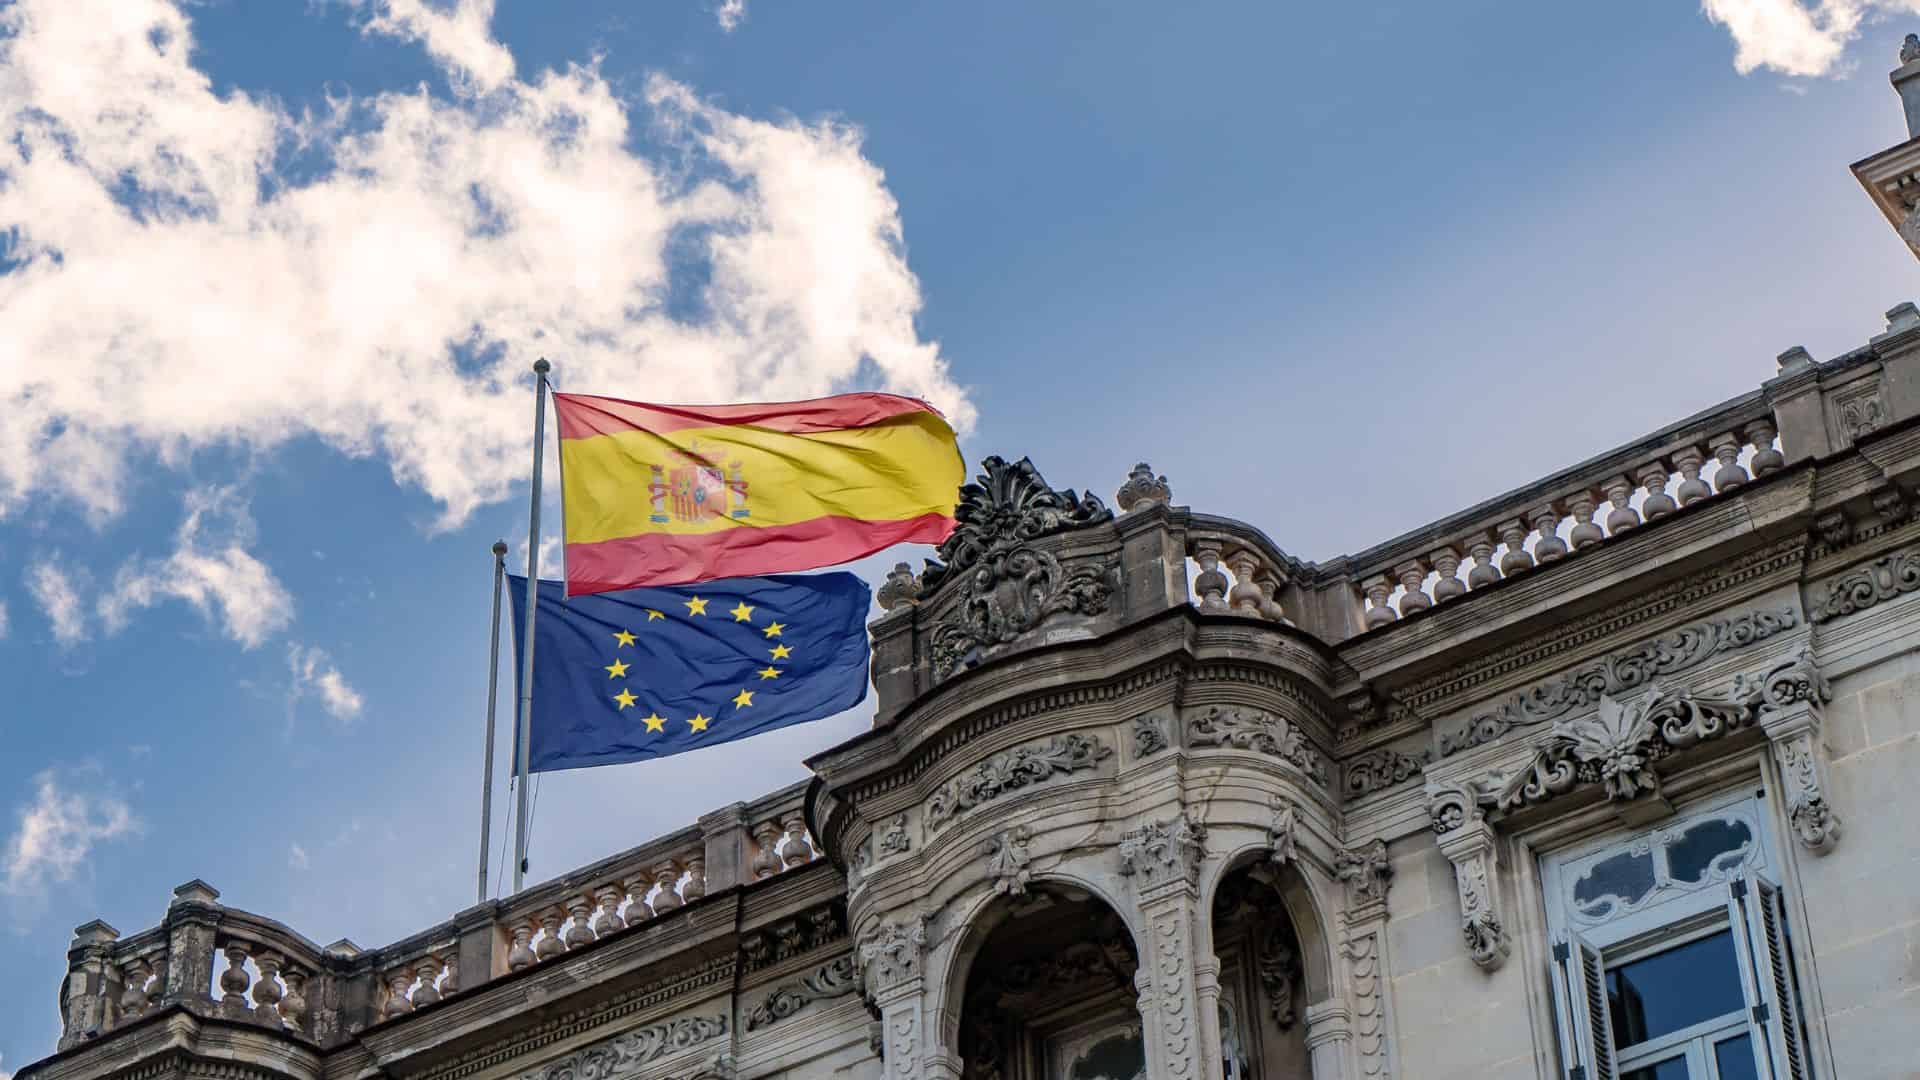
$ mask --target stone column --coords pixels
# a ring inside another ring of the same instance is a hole
[[[1392,876],[1384,839],[1337,853],[1336,874],[1347,883],[1348,909],[1340,915],[1338,927],[1341,954],[1346,962],[1348,998],[1353,1016],[1353,1046],[1356,1076],[1365,1080],[1387,1080],[1392,1074],[1391,1025],[1384,958],[1387,890]]]
[[[64,1023],[56,1050],[63,1050],[102,1033],[111,1025],[108,1009],[114,996],[109,984],[115,973],[109,954],[120,933],[104,921],[94,920],[76,928],[68,954],[69,972],[61,991],[60,1012]]]
[[[1351,1010],[1345,999],[1335,997],[1308,1006],[1304,1014],[1307,1031],[1306,1041],[1309,1052],[1312,1080],[1346,1080],[1351,1075],[1347,1065],[1353,1053],[1353,1019]]]
[[[1119,843],[1120,874],[1131,880],[1144,938],[1139,943],[1140,967],[1136,976],[1150,1076],[1171,1080],[1219,1080],[1217,965],[1203,965],[1196,956],[1199,868],[1204,855],[1205,829],[1182,813],[1169,820],[1147,824],[1124,835]]]

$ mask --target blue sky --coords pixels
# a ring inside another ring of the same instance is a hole
[[[682,0],[323,0],[311,3],[17,0],[0,6],[0,231],[0,930],[0,1075],[52,1050],[68,931],[96,915],[129,933],[158,921],[172,886],[196,876],[316,940],[384,944],[472,901],[490,542],[506,536],[524,559],[529,361],[546,352],[564,388],[654,400],[783,397],[856,387],[925,394],[967,423],[967,454],[1031,454],[1053,482],[1109,493],[1141,458],[1170,475],[1179,502],[1248,519],[1307,559],[1359,548],[1757,385],[1790,344],[1830,357],[1881,329],[1880,312],[1920,293],[1912,261],[1845,168],[1905,136],[1885,74],[1914,16],[1894,2],[1760,0],[1330,5],[810,4]],[[799,759],[861,729],[862,712],[671,761],[553,775],[541,783],[533,872],[540,879],[803,776]],[[876,582],[891,556],[855,566]]]

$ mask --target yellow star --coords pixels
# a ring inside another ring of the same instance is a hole
[[[707,728],[711,718],[705,716],[696,712],[694,717],[689,720],[690,730],[693,732],[704,732]]]
[[[609,673],[609,678],[624,677],[630,665],[623,661],[618,660],[604,669]]]
[[[614,696],[614,698],[619,704],[619,709],[622,710],[635,704],[638,698],[624,687],[620,694]]]
[[[648,621],[660,620],[667,618],[660,611],[648,609],[647,614]]]
[[[784,628],[784,624],[777,622],[771,622],[763,631],[764,635],[770,638],[775,638],[780,637]]]
[[[703,598],[694,597],[684,603],[691,615],[704,615],[706,611],[707,600]]]
[[[743,689],[731,700],[738,710],[738,708],[746,707],[752,705],[753,692]]]
[[[729,611],[734,617],[735,621],[750,621],[754,607],[747,605],[742,601]]]
[[[620,647],[631,646],[635,644],[635,636],[624,629],[613,634]]]
[[[792,650],[787,646],[783,644],[771,648],[771,654],[773,659],[788,659]]]
[[[781,672],[777,669],[770,666],[760,670],[758,674],[762,680],[773,679],[777,678]]]
[[[656,713],[651,713],[648,717],[643,718],[646,728],[650,732],[663,732],[666,719]]]

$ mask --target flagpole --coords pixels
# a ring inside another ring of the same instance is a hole
[[[494,559],[492,605],[489,636],[490,652],[480,824],[480,843],[478,877],[478,902],[483,904],[487,901],[492,788],[495,742],[500,612],[505,563],[508,546],[504,540],[498,540],[491,546]]]
[[[522,890],[527,866],[528,828],[528,783],[535,638],[535,621],[538,608],[538,573],[545,410],[549,362],[542,357],[532,366],[536,376],[536,403],[527,567],[527,591],[519,695],[517,738],[517,826],[514,880],[513,887],[516,894]]]

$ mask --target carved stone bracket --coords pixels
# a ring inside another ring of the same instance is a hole
[[[1125,834],[1119,842],[1120,874],[1135,878],[1139,893],[1149,894],[1170,883],[1181,882],[1192,885],[1197,883],[1204,852],[1206,833],[1204,825],[1194,822],[1183,812],[1172,819],[1149,823]]]
[[[1797,841],[1813,854],[1827,854],[1841,837],[1841,819],[1828,800],[1821,740],[1823,691],[1769,712],[1760,722],[1768,738],[1781,777],[1787,813]]]
[[[1096,736],[1071,732],[1041,742],[1024,745],[992,756],[934,792],[926,804],[926,821],[929,829],[940,830],[975,807],[1021,788],[1043,784],[1060,775],[1096,768],[1099,762],[1113,755],[1113,751]]]
[[[1456,786],[1428,786],[1429,812],[1441,851],[1453,866],[1462,918],[1462,929],[1471,959],[1484,970],[1492,971],[1499,968],[1511,951],[1511,941],[1499,915],[1494,887],[1497,850],[1493,833],[1472,791]]]

